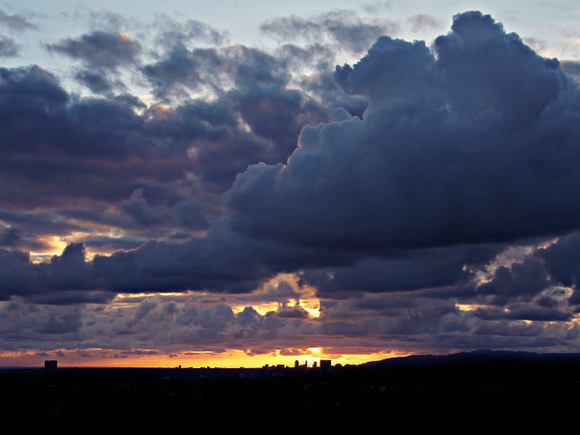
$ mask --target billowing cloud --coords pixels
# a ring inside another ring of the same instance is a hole
[[[450,31],[430,42],[395,39],[399,24],[386,19],[367,19],[345,10],[311,17],[275,17],[264,22],[260,31],[280,43],[270,48],[230,43],[228,33],[193,19],[160,15],[148,26],[107,11],[90,14],[89,32],[43,44],[58,60],[69,63],[63,74],[41,65],[0,68],[0,339],[2,350],[93,353],[166,354],[237,349],[249,355],[272,353],[301,354],[306,348],[332,348],[336,355],[379,352],[441,352],[482,347],[560,351],[578,349],[579,268],[580,104],[576,62],[542,57],[488,15],[472,11],[455,16]],[[423,29],[440,25],[432,16],[416,13],[407,23]],[[71,78],[84,86],[82,95],[69,89]],[[15,22],[17,17],[3,14],[0,25]]]
[[[578,121],[580,103],[577,84],[568,79],[556,60],[540,58],[515,35],[507,33],[489,17],[475,12],[457,16],[450,34],[436,38],[432,52],[422,41],[413,43],[381,37],[358,64],[336,68],[335,78],[347,91],[368,96],[369,106],[362,119],[344,112],[340,121],[304,127],[299,138],[299,146],[285,163],[274,165],[254,165],[238,177],[228,197],[233,229],[253,237],[269,237],[293,244],[354,250],[387,251],[391,249],[472,243],[505,242],[532,237],[552,236],[577,229],[580,210],[578,202],[569,200],[579,194],[578,173],[579,162],[575,148],[579,136]]]

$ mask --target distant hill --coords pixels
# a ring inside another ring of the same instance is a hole
[[[437,366],[453,364],[479,364],[483,363],[492,364],[498,363],[545,364],[580,363],[580,353],[541,353],[521,351],[493,350],[482,349],[474,351],[443,355],[416,355],[392,358],[361,364],[360,367],[367,368],[373,368],[403,366]]]

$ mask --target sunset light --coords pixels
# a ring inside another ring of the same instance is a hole
[[[22,0],[0,7],[0,367],[43,367],[44,361],[58,361],[58,367],[252,368],[340,368],[408,356],[444,355],[482,350],[569,354],[579,350],[580,265],[580,8],[570,2],[467,2],[380,1],[354,2],[179,2],[124,4],[112,0],[46,3]]]

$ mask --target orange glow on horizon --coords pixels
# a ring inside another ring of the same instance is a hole
[[[125,352],[118,350],[92,349],[84,350],[58,350],[50,352],[33,351],[29,350],[21,351],[0,352],[0,367],[42,367],[45,360],[57,360],[60,367],[95,367],[112,368],[116,367],[157,368],[170,368],[174,367],[191,368],[209,367],[214,368],[259,368],[266,365],[271,366],[283,365],[289,367],[293,367],[296,361],[301,365],[305,364],[309,367],[320,364],[321,359],[331,360],[333,365],[355,365],[404,355],[391,352],[378,352],[366,354],[344,354],[324,353],[321,348],[310,348],[297,355],[292,352],[276,350],[266,354],[253,354],[240,350],[230,350],[223,352],[187,352],[165,353],[154,350],[143,350],[135,349]]]

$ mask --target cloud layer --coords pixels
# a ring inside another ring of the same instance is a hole
[[[120,15],[92,15],[94,27],[86,33],[44,43],[44,49],[69,67],[66,75],[39,65],[0,68],[0,341],[3,351],[73,351],[89,355],[90,349],[167,354],[235,349],[251,354],[292,353],[315,346],[333,349],[333,355],[380,352],[443,352],[484,347],[577,351],[578,273],[580,204],[580,96],[574,60],[545,59],[488,15],[473,11],[455,15],[450,31],[429,42],[396,39],[399,23],[337,12],[309,18],[279,17],[264,22],[260,30],[278,41],[272,49],[230,44],[228,34],[196,20],[180,21],[164,16],[130,34]],[[0,13],[0,24],[12,32],[32,32],[37,28],[24,15]],[[17,40],[0,35],[0,56],[19,58]],[[441,26],[433,17],[418,15],[408,19],[415,26]]]

